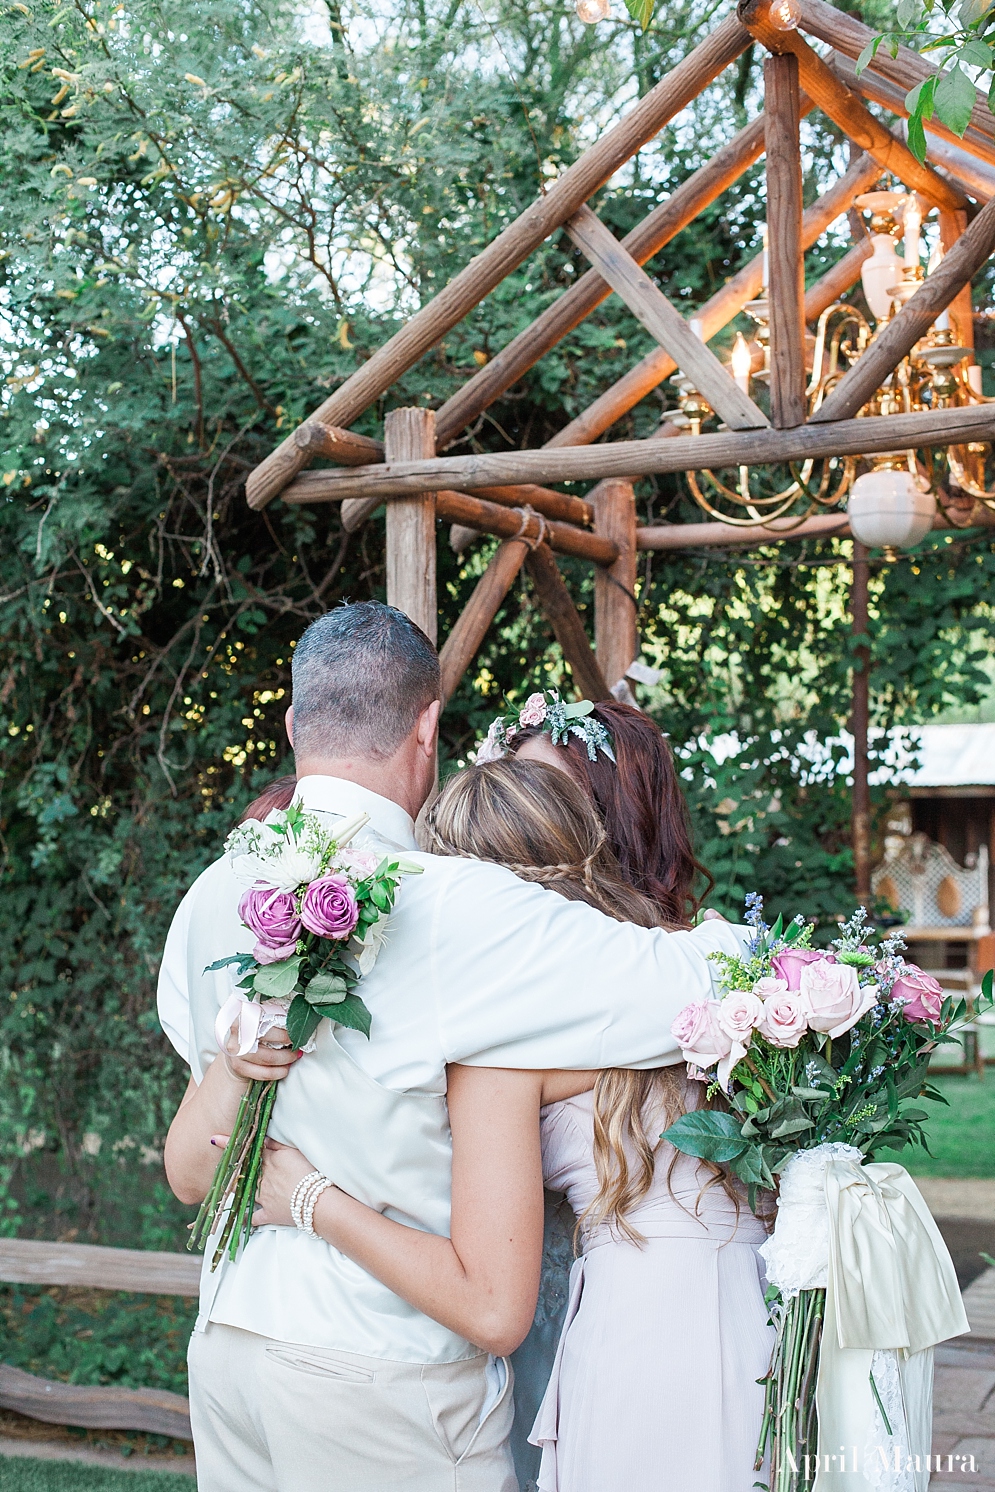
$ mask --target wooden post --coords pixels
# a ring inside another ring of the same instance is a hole
[[[866,644],[858,643],[854,652],[852,679],[852,703],[851,730],[854,741],[852,804],[852,841],[857,901],[870,909],[870,814],[868,770],[869,685],[870,651]],[[866,638],[868,630],[868,549],[854,539],[853,548],[851,599],[852,632],[855,639]]]
[[[794,428],[805,420],[804,267],[802,240],[803,189],[799,129],[800,122],[798,58],[791,54],[768,56],[764,65],[767,210],[771,364],[770,392],[772,422],[776,428]]]
[[[443,705],[452,696],[463,674],[475,656],[497,611],[518,574],[529,551],[529,545],[521,540],[506,540],[499,545],[447,639],[440,653]]]
[[[598,567],[595,572],[595,653],[603,676],[611,688],[623,678],[639,651],[635,591],[637,564],[637,522],[634,489],[630,481],[611,479],[601,482],[588,496],[595,508],[595,532],[617,543],[620,556],[610,568]]]
[[[435,492],[423,492],[392,501],[387,508],[386,541],[387,602],[409,615],[434,643],[437,635]],[[385,424],[386,462],[429,459],[435,456],[434,412],[427,409],[408,407],[393,410],[387,414]]]
[[[969,281],[950,302],[949,311],[954,344],[974,350],[974,328],[972,291]],[[944,255],[952,249],[967,227],[966,213],[941,211],[939,215],[940,236]]]
[[[572,673],[579,696],[596,702],[610,698],[610,689],[589,642],[584,626],[549,547],[541,542],[527,557],[525,563],[543,611],[550,623]]]

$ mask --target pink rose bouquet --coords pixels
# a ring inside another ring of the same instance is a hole
[[[249,885],[239,901],[239,916],[253,945],[251,952],[237,952],[213,964],[207,972],[228,968],[233,987],[218,1014],[215,1032],[222,1049],[232,1028],[236,1028],[240,1055],[253,1050],[264,1031],[284,1024],[295,1048],[309,1051],[321,1019],[369,1033],[372,1018],[356,987],[374,963],[383,941],[382,923],[392,909],[402,874],[418,871],[416,864],[349,845],[369,819],[365,814],[337,827],[293,804],[285,813],[238,827],[225,846],[235,874]],[[254,1082],[242,1101],[234,1129],[193,1229],[189,1247],[201,1247],[217,1232],[213,1269],[227,1248],[232,1258],[249,1234],[262,1153],[278,1084]]]
[[[728,1108],[697,1109],[680,1117],[662,1137],[687,1154],[725,1166],[745,1183],[754,1209],[759,1189],[774,1190],[787,1165],[801,1152],[828,1147],[871,1159],[878,1149],[925,1143],[923,1126],[928,1117],[918,1101],[939,1097],[927,1082],[930,1053],[966,1020],[966,1002],[946,994],[936,978],[904,960],[900,933],[879,942],[862,909],[855,912],[826,950],[812,947],[813,926],[796,917],[785,929],[781,916],[768,928],[759,896],[747,897],[748,937],[741,955],[716,954],[718,998],[685,1006],[671,1028],[694,1081],[710,1080],[707,1096],[724,1095]],[[826,1290],[801,1286],[781,1297],[776,1287],[768,1293],[779,1332],[766,1385],[766,1406],[755,1468],[760,1469],[771,1441],[770,1487],[782,1492],[799,1487],[793,1468],[811,1464],[818,1442],[814,1396]],[[980,1009],[992,1003],[992,973],[985,976]]]

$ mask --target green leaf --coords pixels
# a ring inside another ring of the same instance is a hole
[[[983,996],[989,1001],[993,999],[993,981],[995,981],[995,971],[990,970],[983,976],[981,988]],[[995,88],[995,82],[992,87]]]
[[[934,104],[937,117],[959,136],[963,135],[970,121],[973,108],[977,100],[977,92],[970,78],[958,64],[949,72],[943,74],[935,87]]]
[[[357,1030],[369,1038],[372,1021],[371,1013],[357,994],[351,994],[340,1002],[323,1006],[308,1007],[337,1024]]]
[[[640,26],[643,31],[647,30],[654,11],[655,0],[626,0],[626,9],[633,18]]]
[[[719,1163],[728,1161],[741,1154],[747,1147],[747,1141],[743,1138],[740,1125],[732,1114],[715,1111],[698,1111],[686,1114],[662,1134],[662,1138],[684,1153]]]
[[[773,926],[770,932],[770,943],[773,944],[782,938],[783,930],[783,915],[779,913]]]
[[[913,24],[918,16],[920,8],[920,0],[898,0],[896,11],[896,17],[898,25],[901,30],[908,30]]]
[[[873,59],[884,37],[880,34],[873,38],[862,50],[856,62],[856,72],[859,77]]]
[[[254,955],[246,953],[239,953],[216,961],[205,968],[204,973],[214,972],[229,966],[237,965],[239,974],[243,973],[256,963]]]
[[[286,1025],[288,1033],[293,1044],[298,1050],[304,1049],[320,1022],[321,1014],[317,1008],[309,1004],[303,996],[297,995],[291,1003],[288,1012]]]
[[[969,65],[990,69],[993,64],[993,50],[991,46],[978,38],[973,38],[960,49],[960,60]]]
[[[334,1005],[344,1000],[349,992],[349,983],[342,974],[322,971],[315,975],[305,986],[304,997],[311,1005]]]
[[[778,1139],[801,1133],[808,1129],[813,1127],[814,1122],[805,1112],[800,1102],[789,1100],[776,1124],[770,1130],[771,1138]]]
[[[733,1163],[733,1168],[742,1181],[748,1185],[773,1187],[774,1181],[764,1159],[762,1146],[756,1145],[748,1147]]]
[[[911,114],[908,121],[907,140],[910,151],[920,163],[925,163],[927,147],[927,143],[921,116],[917,114]]]
[[[301,956],[296,955],[288,959],[259,967],[253,977],[253,988],[260,998],[283,999],[290,995],[296,987],[300,970]]]
[[[934,106],[934,95],[938,80],[937,76],[931,76],[916,86],[907,93],[905,100],[905,105],[910,115],[922,119],[931,119]]]

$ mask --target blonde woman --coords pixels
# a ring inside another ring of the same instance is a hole
[[[496,1355],[507,1355],[525,1337],[535,1309],[542,1249],[542,1181],[565,1190],[578,1220],[579,1257],[571,1275],[570,1300],[553,1374],[532,1434],[542,1448],[540,1492],[654,1492],[672,1484],[687,1492],[749,1492],[757,1478],[752,1465],[763,1402],[756,1381],[767,1369],[771,1339],[756,1248],[765,1231],[725,1180],[657,1140],[662,1129],[703,1097],[700,1085],[685,1083],[682,1067],[642,1072],[546,1073],[451,1066],[448,1099],[454,1139],[451,1238],[411,1230],[332,1188],[320,1194],[311,1221],[316,1233],[419,1309]],[[495,761],[460,774],[443,792],[430,819],[438,852],[495,861],[572,899],[587,901],[617,921],[659,926],[657,906],[623,881],[589,797],[571,778],[540,761]],[[292,1225],[290,1197],[312,1166],[299,1150],[272,1147],[261,1184],[258,1224]]]

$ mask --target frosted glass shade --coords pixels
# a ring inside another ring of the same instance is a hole
[[[936,511],[936,501],[933,493],[921,491],[909,470],[880,470],[866,473],[857,478],[850,494],[847,513],[852,534],[860,542],[871,548],[887,547],[905,549],[913,547],[930,531]]]
[[[873,255],[864,261],[861,271],[861,279],[866,300],[875,319],[879,321],[888,316],[893,298],[890,289],[902,281],[904,261],[896,252],[892,238],[885,234],[872,234]]]

